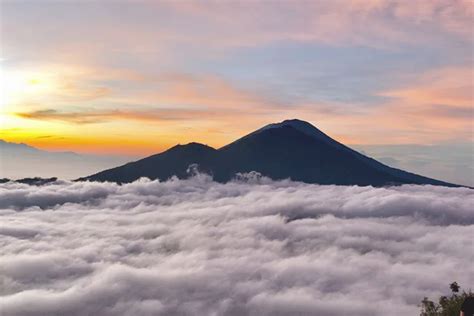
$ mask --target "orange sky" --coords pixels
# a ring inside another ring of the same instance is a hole
[[[291,5],[281,3],[271,7],[254,2],[225,4],[208,2],[189,5],[164,2],[127,3],[128,11],[111,3],[57,4],[11,3],[2,5],[0,77],[1,90],[0,109],[0,138],[11,142],[23,142],[45,149],[85,152],[142,155],[163,150],[175,144],[195,141],[219,147],[266,124],[290,118],[307,120],[336,139],[351,144],[430,144],[448,142],[471,142],[473,138],[473,57],[472,5],[467,1],[416,1],[409,6],[403,1],[382,1],[302,2]],[[53,14],[64,19],[50,19]],[[246,14],[251,8],[256,15]]]

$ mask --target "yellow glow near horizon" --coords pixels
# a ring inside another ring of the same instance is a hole
[[[54,79],[51,75],[47,75],[38,71],[9,71],[2,68],[0,70],[0,76],[1,94],[0,103],[3,113],[15,110],[13,108],[29,98],[41,97],[49,92],[54,91],[57,85]]]
[[[50,64],[29,68],[8,69],[0,68],[1,97],[0,102],[0,138],[12,142],[23,142],[42,149],[57,150],[70,150],[78,152],[142,155],[154,153],[168,148],[176,144],[196,141],[218,148],[266,124],[296,117],[310,121],[329,135],[347,144],[392,143],[412,143],[415,136],[417,142],[449,139],[453,135],[465,133],[462,119],[457,116],[441,115],[431,105],[434,99],[429,83],[434,82],[430,77],[449,78],[450,69],[420,79],[403,89],[381,93],[397,100],[383,104],[362,116],[343,116],[319,110],[339,106],[335,104],[297,104],[285,109],[252,92],[239,89],[219,78],[175,76],[134,81],[120,72],[106,71],[88,66],[61,64]],[[439,82],[436,91],[445,91],[444,100],[456,100],[446,104],[442,111],[459,110],[458,104],[469,104],[470,100],[464,89],[440,89],[444,87],[463,87],[470,77],[469,70],[456,71],[456,82]],[[117,82],[127,82],[141,89],[127,91],[113,85]],[[428,133],[422,129],[439,131],[439,125],[453,133]],[[421,115],[431,118],[420,127],[416,118]],[[376,125],[366,123],[375,121],[387,123]],[[400,134],[401,128],[410,132]],[[239,124],[235,124],[235,118],[239,118]]]
[[[27,121],[17,117],[13,114],[19,105],[26,96],[41,95],[45,88],[46,81],[37,73],[30,73],[22,71],[7,71],[0,62],[0,118],[1,138],[6,139],[10,138],[14,132],[18,133],[18,129],[23,128],[27,130],[30,127],[35,125]],[[13,140],[17,139],[15,136]]]
[[[49,104],[54,101],[51,97],[60,89],[60,85],[53,72],[43,68],[27,69],[18,69],[14,70],[6,69],[0,62],[0,139],[15,142],[26,142],[34,145],[36,138],[45,135],[66,133],[67,129],[61,124],[46,121],[25,119],[17,115],[18,112],[34,110],[41,107],[44,104]]]

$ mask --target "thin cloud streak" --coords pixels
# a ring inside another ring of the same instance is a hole
[[[115,110],[109,111],[95,111],[87,110],[83,112],[61,112],[51,109],[30,112],[16,113],[17,116],[28,119],[43,120],[56,120],[78,124],[90,124],[101,123],[118,120],[154,121],[173,121],[190,119],[196,115],[202,113],[200,111],[163,109],[155,109],[147,111],[128,111]]]
[[[436,1],[407,3],[406,1],[374,1],[368,0],[342,1],[319,2],[311,1],[299,1],[298,5],[283,2],[263,3],[252,2],[240,3],[226,3],[215,1],[212,6],[194,2],[181,2],[173,4],[177,11],[191,19],[204,20],[206,26],[219,25],[215,32],[234,36],[218,36],[221,45],[238,46],[250,46],[288,40],[302,42],[318,42],[333,45],[363,45],[387,48],[406,43],[413,44],[428,43],[438,35],[426,30],[436,29],[441,33],[447,33],[468,40],[472,38],[471,22],[473,15],[473,7],[469,1]],[[247,14],[251,10],[257,14]]]

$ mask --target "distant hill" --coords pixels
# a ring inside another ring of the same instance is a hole
[[[426,174],[437,179],[443,179],[443,181],[474,187],[474,165],[472,162],[474,155],[474,143],[470,142],[456,142],[452,141],[443,143],[422,145],[424,144],[402,144],[354,145],[353,148],[364,154],[374,158],[383,163],[396,168],[411,172],[415,172],[421,174]]]
[[[41,150],[23,143],[14,143],[0,140],[0,178],[18,179],[32,177],[57,177],[61,179],[74,179],[83,175],[93,173],[108,168],[120,165],[131,159],[124,157],[89,155],[78,154],[73,152],[54,152]]]
[[[189,176],[188,169],[190,165],[197,164],[200,171],[211,174],[216,181],[225,182],[231,180],[238,173],[255,171],[273,179],[289,179],[310,183],[346,185],[368,185],[379,186],[401,184],[427,184],[449,186],[454,186],[452,184],[392,168],[347,147],[331,138],[309,123],[301,120],[287,120],[280,123],[268,125],[217,150],[211,147],[197,143],[175,146],[164,152],[118,167],[106,170],[79,180],[108,181],[122,183],[130,182],[143,177],[164,180],[174,176],[185,178]]]
[[[54,183],[58,180],[56,177],[49,178],[45,178],[36,177],[32,178],[25,178],[13,180],[6,178],[0,178],[0,184],[4,183],[8,183],[11,182],[38,186],[47,184]]]

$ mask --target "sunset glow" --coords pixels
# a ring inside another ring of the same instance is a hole
[[[267,123],[295,117],[306,119],[342,142],[364,144],[433,144],[447,142],[471,142],[473,138],[472,4],[468,1],[419,1],[412,4],[402,1],[307,2],[270,4],[266,2],[225,3],[159,2],[132,3],[70,2],[58,3],[24,2],[4,2],[1,8],[1,92],[0,131],[2,139],[14,142],[25,142],[45,149],[141,155],[163,150],[175,144],[196,141],[219,147]],[[65,19],[50,19],[54,15]],[[83,17],[88,17],[86,26]]]

